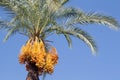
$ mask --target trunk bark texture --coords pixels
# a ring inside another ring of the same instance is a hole
[[[27,64],[26,67],[27,72],[28,70],[28,74],[26,80],[39,80],[39,76],[38,69],[34,64]]]

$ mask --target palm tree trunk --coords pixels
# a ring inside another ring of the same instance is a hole
[[[28,72],[28,74],[26,80],[39,80],[39,76],[38,69],[35,65],[36,64],[32,64],[30,63],[26,65],[26,69]]]

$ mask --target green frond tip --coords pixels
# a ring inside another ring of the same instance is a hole
[[[97,51],[97,47],[95,42],[91,36],[87,33],[86,32],[81,30],[82,29],[78,29],[76,28],[75,30],[76,32],[75,36],[81,40],[86,43],[91,50],[93,55],[96,55]]]
[[[68,26],[69,25],[77,24],[78,23],[82,25],[89,24],[96,24],[105,25],[109,27],[110,28],[117,30],[120,28],[120,23],[114,18],[110,16],[107,16],[102,14],[94,13],[96,12],[90,13],[92,12],[88,13],[86,13],[80,12],[82,13],[78,13],[78,15],[73,18],[75,19],[72,19],[72,20],[68,22]]]
[[[69,1],[70,0],[63,0],[62,5],[63,5]]]
[[[64,34],[65,37],[68,43],[68,45],[71,49],[72,47],[72,41],[69,35],[68,34]]]
[[[6,42],[10,36],[14,34],[16,32],[17,28],[18,27],[14,27],[10,29],[9,29],[7,34],[4,39],[3,42]]]
[[[67,33],[71,35],[76,37],[86,43],[91,50],[93,55],[96,55],[97,51],[97,47],[95,42],[91,36],[87,33],[81,29],[80,29],[76,27],[72,27],[68,29]]]
[[[114,18],[113,17],[100,14],[89,14],[86,16],[88,16],[92,24],[92,22],[94,22],[98,24],[106,25],[111,28],[117,30],[120,28],[120,25],[118,21]]]
[[[12,34],[13,31],[11,31],[13,30],[9,31],[3,40],[3,42],[6,42],[11,34]]]

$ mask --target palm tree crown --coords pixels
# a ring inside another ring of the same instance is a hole
[[[84,25],[87,24],[99,24],[106,25],[111,28],[116,29],[118,29],[120,26],[119,24],[113,17],[104,15],[102,14],[91,12],[85,13],[79,9],[78,9],[71,7],[67,7],[63,6],[70,0],[0,0],[0,6],[3,6],[5,11],[6,10],[10,12],[9,13],[12,17],[12,19],[8,21],[9,20],[1,20],[0,18],[0,29],[7,29],[8,31],[8,32],[4,40],[6,41],[9,37],[17,32],[26,36],[30,38],[29,39],[26,44],[22,49],[24,53],[26,53],[24,49],[24,47],[27,48],[29,47],[26,45],[31,45],[32,47],[36,45],[36,46],[40,46],[42,41],[46,46],[45,41],[47,37],[53,35],[51,34],[63,35],[66,39],[70,47],[71,47],[72,41],[71,36],[73,36],[81,40],[87,44],[90,48],[94,55],[95,52],[96,54],[97,49],[96,45],[92,37],[85,31],[78,27],[77,26],[76,24]],[[33,51],[32,49],[31,53],[35,53]],[[38,45],[34,44],[36,43],[40,44]],[[49,52],[48,53],[50,52],[46,50],[47,51],[43,53]],[[57,57],[56,55],[56,59],[57,61]],[[34,59],[32,59],[33,61],[34,63]],[[55,60],[55,64],[57,63]],[[37,80],[39,79],[34,79]],[[30,48],[31,50],[31,47]],[[23,62],[24,64],[24,61]]]
[[[111,28],[116,29],[118,29],[119,25],[117,21],[113,18],[109,16],[101,15],[103,14],[93,13],[85,13],[82,11],[78,9],[76,9],[72,7],[64,7],[65,3],[67,3],[69,0],[31,0],[0,0],[0,5],[2,6],[6,6],[4,10],[8,10],[9,9],[5,9],[8,8],[12,11],[11,13],[13,17],[9,22],[0,20],[0,28],[4,28],[8,30],[8,34],[6,35],[5,40],[7,40],[9,36],[17,32],[24,35],[28,36],[29,38],[31,37],[35,37],[35,36],[39,37],[44,40],[45,40],[46,37],[54,33],[55,34],[63,34],[68,42],[69,44],[70,47],[71,45],[71,40],[70,36],[74,36],[82,40],[91,48],[92,52],[96,52],[97,51],[95,43],[91,36],[89,34],[78,27],[77,28],[76,24],[82,24],[80,25],[89,24],[99,24],[106,25]],[[66,21],[64,23],[60,23],[59,19],[60,20]]]

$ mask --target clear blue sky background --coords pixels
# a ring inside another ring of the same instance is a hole
[[[71,49],[68,48],[67,43],[63,38],[65,37],[59,36],[61,37],[56,36],[52,36],[47,39],[49,39],[55,42],[51,45],[53,45],[57,48],[59,55],[59,64],[56,66],[54,74],[51,75],[53,76],[47,75],[46,80],[120,80],[120,31],[117,31],[117,32],[107,28],[106,26],[90,25],[88,26],[79,26],[81,27],[92,35],[96,42],[99,48],[98,55],[96,56],[91,55],[91,52],[89,48],[81,41],[77,39],[73,38],[73,48]],[[18,34],[15,34],[17,35],[11,37],[6,43],[3,43],[3,39],[6,33],[4,30],[0,31],[0,80],[25,80],[27,73],[25,69],[24,65],[20,65],[18,62],[18,57],[20,50],[21,46],[24,44],[27,39],[27,38]],[[93,11],[94,11],[106,14],[106,15],[110,15],[114,17],[118,20],[120,21],[120,9],[119,11],[120,4],[120,0],[89,0],[91,1],[85,0],[70,0],[70,2],[66,5],[77,7],[75,8],[79,8],[86,12]],[[4,13],[2,9],[0,7],[0,16],[2,16],[2,18],[6,18]]]

